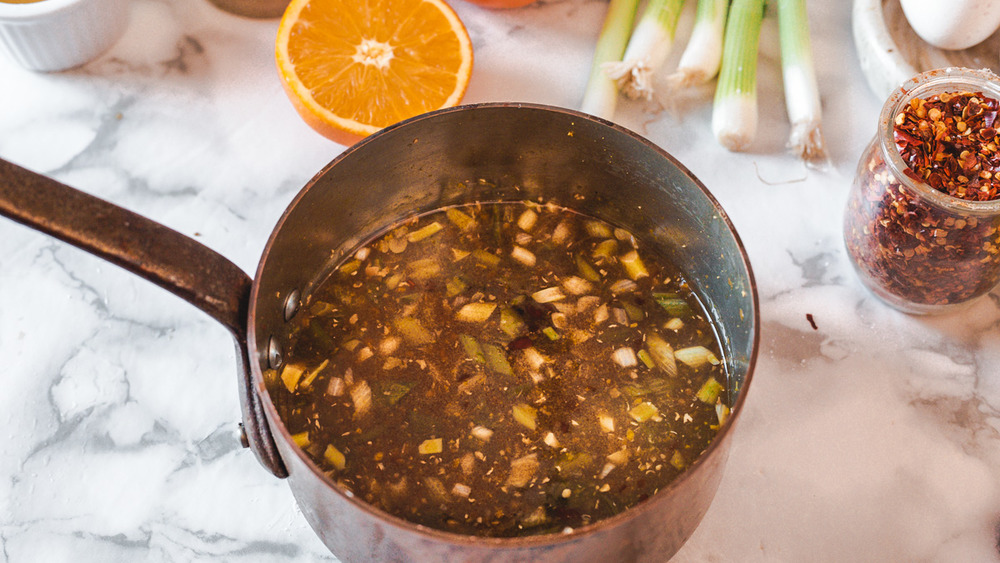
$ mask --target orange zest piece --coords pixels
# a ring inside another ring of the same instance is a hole
[[[305,121],[319,133],[341,144],[348,145],[391,124],[430,111],[459,104],[465,92],[472,72],[473,52],[468,32],[454,11],[442,0],[291,0],[281,20],[276,39],[276,59],[281,81],[293,105]]]

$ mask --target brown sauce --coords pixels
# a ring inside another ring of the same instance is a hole
[[[561,207],[521,203],[497,203],[440,210],[408,221],[362,246],[318,286],[292,321],[294,331],[282,371],[270,374],[270,388],[287,427],[301,447],[331,478],[363,500],[399,517],[437,529],[483,536],[513,536],[559,532],[609,517],[648,498],[683,472],[708,446],[728,414],[725,373],[716,332],[681,274],[666,258],[649,251],[630,233]]]

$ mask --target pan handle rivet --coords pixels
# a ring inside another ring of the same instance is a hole
[[[286,322],[292,319],[296,313],[299,307],[299,300],[300,294],[299,290],[293,290],[288,295],[284,303],[284,318]]]
[[[243,448],[250,448],[250,443],[243,423],[239,423],[238,427],[239,429],[239,436],[240,442]]]
[[[268,363],[270,368],[277,370],[282,366],[283,360],[281,346],[273,336],[269,338],[268,345]]]

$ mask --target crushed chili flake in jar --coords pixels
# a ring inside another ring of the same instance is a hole
[[[891,96],[882,111],[882,128],[863,154],[849,197],[845,219],[845,244],[861,280],[881,299],[902,310],[914,313],[933,313],[967,302],[990,291],[1000,280],[1000,178],[999,136],[995,124],[1000,103],[995,92],[1000,92],[996,75],[965,69],[949,69],[921,74]],[[948,85],[942,84],[942,78],[953,81]]]
[[[908,176],[952,197],[975,201],[993,200],[1000,197],[1000,159],[998,130],[994,127],[1000,102],[979,92],[962,92],[952,94],[944,93],[926,98],[912,98],[895,117],[893,131],[895,144],[907,167],[903,172]]]

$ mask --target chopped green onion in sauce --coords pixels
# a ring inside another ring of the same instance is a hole
[[[523,201],[451,207],[406,220],[359,247],[304,299],[300,313],[292,318],[282,368],[267,374],[268,388],[295,443],[340,486],[381,510],[432,528],[480,536],[517,536],[553,533],[584,526],[634,506],[667,485],[695,461],[730,415],[726,368],[715,329],[681,271],[665,255],[624,229],[558,206]]]

